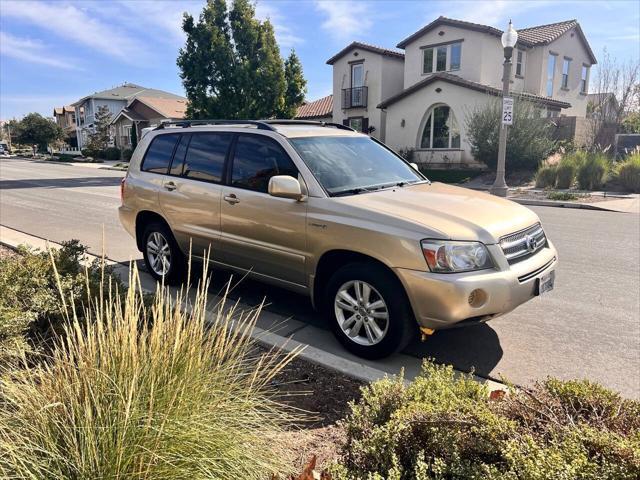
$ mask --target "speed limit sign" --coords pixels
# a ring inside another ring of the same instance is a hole
[[[513,125],[513,109],[514,101],[512,97],[503,97],[502,120],[502,125]]]

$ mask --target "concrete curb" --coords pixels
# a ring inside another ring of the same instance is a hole
[[[344,357],[298,341],[256,326],[250,337],[267,347],[280,349],[286,352],[290,352],[296,349],[300,350],[298,358],[361,381],[369,383],[387,377],[395,377],[405,366],[394,373],[380,369],[359,361]],[[0,225],[0,243],[14,250],[20,245],[28,245],[40,249],[46,249],[47,247],[60,248],[59,244],[48,240]],[[509,389],[505,384],[478,376],[472,375],[474,380],[485,385],[489,391],[501,390],[508,391]],[[125,264],[106,259],[106,264],[120,268],[126,268],[128,273],[129,266]],[[143,286],[143,290],[149,293],[155,292],[152,288],[147,288]],[[283,321],[287,318],[268,312],[271,316],[280,317]],[[87,253],[88,257],[93,259],[101,257]],[[122,279],[126,285],[127,275],[121,275]],[[404,383],[409,383],[410,379],[406,378]],[[464,372],[458,372],[461,376]]]

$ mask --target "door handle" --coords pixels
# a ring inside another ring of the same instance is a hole
[[[236,195],[232,193],[233,194],[226,195],[224,196],[224,200],[230,204],[232,205],[237,203],[240,202],[240,198],[239,200]]]
[[[165,189],[169,190],[167,191],[172,191],[176,189],[177,187],[177,185],[172,181],[168,181],[170,182],[167,182],[163,185]]]

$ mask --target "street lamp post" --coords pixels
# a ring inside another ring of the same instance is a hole
[[[499,144],[497,168],[496,178],[490,192],[496,196],[506,197],[508,189],[505,179],[505,161],[506,153],[507,125],[511,123],[512,118],[505,119],[505,98],[509,98],[509,90],[511,74],[513,48],[517,44],[518,35],[510,20],[508,28],[502,35],[501,41],[504,51],[503,74],[503,88],[502,92],[503,100],[503,111],[501,115],[501,122],[499,136]]]

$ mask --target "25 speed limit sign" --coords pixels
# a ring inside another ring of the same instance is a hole
[[[512,97],[503,97],[502,120],[502,125],[513,125],[513,109],[514,101]]]

